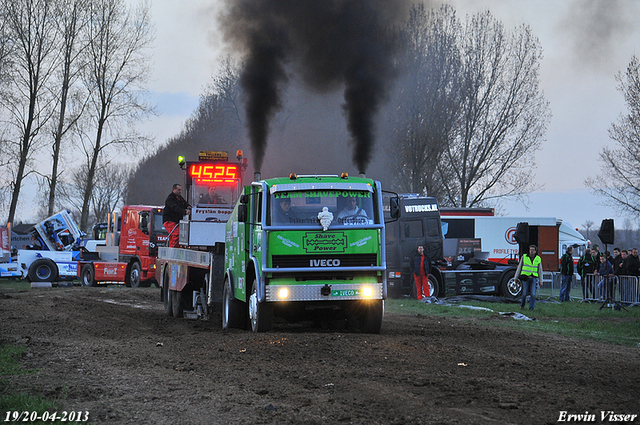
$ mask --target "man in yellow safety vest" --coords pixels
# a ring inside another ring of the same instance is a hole
[[[530,245],[528,254],[524,254],[521,259],[517,270],[515,276],[522,284],[522,292],[521,309],[524,309],[527,295],[530,295],[530,310],[534,310],[535,304],[535,300],[538,284],[542,282],[542,262],[540,257],[537,253],[537,249],[536,245]]]

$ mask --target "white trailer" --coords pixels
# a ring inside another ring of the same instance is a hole
[[[482,215],[472,215],[472,209],[467,209],[468,215],[461,215],[455,211],[442,208],[441,217],[445,239],[445,256],[451,255],[451,243],[446,243],[458,239],[480,239],[481,251],[488,253],[488,260],[505,264],[517,258],[519,253],[519,247],[515,237],[517,223],[525,222],[529,224],[529,242],[538,246],[540,255],[543,261],[543,267],[545,271],[558,271],[560,257],[564,254],[568,246],[574,246],[573,256],[575,263],[584,252],[588,242],[580,233],[569,224],[560,219],[553,217],[501,217]]]

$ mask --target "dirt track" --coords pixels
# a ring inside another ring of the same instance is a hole
[[[279,324],[274,332],[259,335],[244,331],[221,331],[219,319],[208,322],[175,319],[164,316],[157,288],[103,288],[73,287],[0,293],[0,343],[27,346],[23,366],[40,372],[11,378],[16,390],[60,399],[65,409],[90,411],[90,423],[137,424],[350,424],[458,424],[557,423],[561,410],[573,414],[593,413],[600,424],[600,411],[640,414],[640,350],[543,334],[533,336],[487,325],[483,319],[471,323],[425,316],[386,315],[380,336]]]

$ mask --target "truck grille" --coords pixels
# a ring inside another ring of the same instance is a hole
[[[340,267],[368,267],[377,265],[377,254],[374,253],[370,254],[351,254],[329,255],[316,256],[304,255],[272,255],[272,268],[298,268],[339,266]]]

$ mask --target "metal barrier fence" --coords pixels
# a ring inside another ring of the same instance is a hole
[[[598,275],[589,274],[585,276],[583,283],[575,274],[572,279],[570,294],[572,299],[597,302],[606,300],[608,298],[615,302],[620,302],[626,304],[640,303],[640,279],[635,276],[616,276],[609,278],[604,278]],[[561,274],[558,272],[545,272],[543,276],[543,284],[538,293],[540,296],[559,297],[561,282]]]

